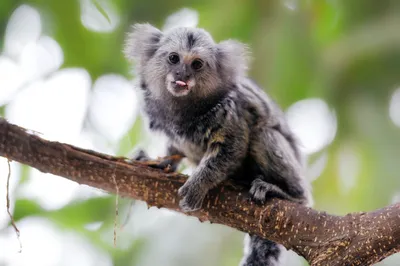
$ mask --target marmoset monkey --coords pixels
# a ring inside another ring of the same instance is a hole
[[[203,200],[209,190],[215,187],[223,181],[230,178],[248,186],[252,200],[262,203],[273,197],[277,197],[307,205],[311,202],[310,186],[304,177],[302,158],[297,142],[287,123],[283,112],[278,106],[263,90],[247,77],[249,51],[246,46],[238,41],[228,40],[216,43],[208,32],[202,29],[181,27],[163,32],[149,24],[135,24],[127,36],[125,50],[125,56],[136,64],[137,75],[144,100],[144,112],[147,117],[150,130],[164,133],[169,140],[168,155],[181,155],[186,157],[197,166],[191,176],[179,190],[181,208],[185,211],[193,211],[201,208]],[[246,237],[245,253],[240,265],[247,266],[255,266],[278,265],[282,246],[271,241],[253,235]],[[143,152],[135,159],[146,160],[148,156]],[[180,160],[172,162],[171,168],[175,170]]]

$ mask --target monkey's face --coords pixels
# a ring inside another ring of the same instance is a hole
[[[245,54],[246,50],[243,44],[233,41],[224,41],[216,44],[210,34],[203,29],[195,28],[176,28],[163,32],[148,24],[135,24],[132,31],[128,36],[125,51],[127,58],[136,61],[143,83],[156,97],[179,97],[183,99],[193,100],[219,94],[220,90],[225,90],[228,84],[244,74],[247,67]]]
[[[215,58],[215,45],[210,36],[201,31],[193,29],[180,29],[172,32],[166,36],[157,54],[160,61],[164,61],[164,67],[168,70],[165,79],[165,88],[170,94],[176,97],[183,97],[189,95],[199,97],[206,97],[218,87],[220,80],[216,67]]]
[[[185,96],[189,94],[194,95],[199,95],[207,96],[211,88],[215,86],[218,81],[216,74],[212,75],[213,72],[209,62],[202,53],[195,50],[179,51],[175,52],[175,51],[168,53],[166,59],[168,66],[168,73],[166,76],[166,88],[173,96],[180,97]]]
[[[148,76],[156,76],[161,79],[164,86],[153,86],[153,90],[164,90],[158,93],[159,95],[166,92],[174,97],[184,97],[189,96],[190,99],[198,97],[204,98],[213,93],[221,83],[221,81],[216,66],[216,60],[215,56],[216,46],[210,35],[202,30],[198,29],[180,28],[166,33],[160,41],[160,45],[156,52],[154,57],[147,63],[158,67],[148,67]]]

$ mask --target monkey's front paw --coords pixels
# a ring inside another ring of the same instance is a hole
[[[179,196],[183,197],[179,204],[181,208],[184,212],[188,212],[195,211],[200,209],[203,201],[207,192],[206,192],[197,185],[193,184],[189,182],[186,182],[178,191]]]
[[[262,180],[258,178],[252,182],[251,190],[250,188],[251,201],[252,200],[259,204],[264,204],[267,200],[267,194],[270,190],[270,188],[269,184]]]
[[[257,178],[252,182],[250,190],[251,199],[255,202],[259,204],[263,204],[267,202],[268,200],[273,198],[273,196],[277,196],[279,195],[274,195],[276,190],[278,190],[278,188],[276,188],[272,185],[259,178]]]

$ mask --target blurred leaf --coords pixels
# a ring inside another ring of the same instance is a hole
[[[251,39],[253,29],[257,22],[257,16],[254,16],[254,12],[257,12],[257,7],[254,2],[245,1],[236,1],[234,5],[227,1],[219,1],[212,5],[206,5],[204,3],[195,6],[195,9],[200,11],[199,26],[209,30],[217,42],[225,39],[237,39],[246,42]],[[214,23],[221,18],[221,10],[223,13],[224,23]]]
[[[336,1],[327,1],[313,0],[310,9],[311,22],[313,29],[313,33],[316,37],[318,42],[322,45],[326,45],[338,38],[342,35],[343,27],[343,13],[342,6]],[[307,12],[308,8],[305,9]]]
[[[377,56],[395,51],[399,51],[400,41],[400,35],[398,30],[398,26],[400,22],[400,16],[396,13],[391,13],[383,17],[363,25],[343,37],[337,41],[333,42],[329,48],[324,52],[324,58],[330,69],[335,72],[340,71],[344,71],[351,63],[364,57]],[[370,65],[371,68],[375,68],[376,65]]]
[[[114,215],[115,211],[115,203],[112,197],[101,197],[99,198],[92,198],[85,200],[71,203],[58,210],[50,211],[44,210],[39,204],[32,200],[22,199],[18,199],[15,204],[14,218],[17,221],[30,216],[41,216],[49,219],[66,228],[81,228],[88,223],[101,222],[107,219],[110,215]]]
[[[118,156],[128,156],[129,154],[139,142],[143,137],[143,122],[142,117],[138,116],[130,130],[126,133],[119,143],[119,149],[117,153]]]
[[[310,36],[310,24],[304,14],[294,13],[287,10],[281,10],[277,19],[277,27],[275,30],[275,36],[274,43],[275,47],[273,61],[272,73],[270,75],[271,93],[279,99],[279,103],[285,107],[300,99],[306,98],[311,96],[312,85],[315,80],[315,76],[318,72],[317,47]]]
[[[142,238],[138,238],[133,241],[129,247],[124,250],[116,250],[112,253],[113,261],[113,265],[118,266],[133,265],[137,265],[138,259],[146,246],[147,241],[146,240]]]
[[[46,216],[55,222],[67,228],[79,228],[87,224],[97,222],[101,222],[107,219],[110,215],[115,213],[115,203],[113,197],[101,197],[97,198],[92,198],[82,201],[74,202],[69,204],[63,208],[59,210],[47,212]]]
[[[21,199],[17,199],[15,203],[14,213],[13,214],[15,222],[23,219],[27,217],[37,216],[41,216],[46,214],[45,210],[41,208],[41,206],[34,201],[33,200]]]
[[[345,28],[351,30],[361,25],[377,18],[385,16],[389,12],[395,10],[399,10],[400,5],[400,1],[386,0],[377,1],[375,0],[354,0],[350,1],[346,0],[336,0],[338,4],[342,7],[343,13],[344,24]]]
[[[26,165],[21,164],[21,167],[20,180],[19,184],[23,184],[27,182],[29,180],[29,176],[30,172],[32,169],[32,168]]]

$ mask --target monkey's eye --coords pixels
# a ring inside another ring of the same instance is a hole
[[[172,64],[176,64],[179,63],[179,56],[175,53],[171,53],[168,58],[170,63]]]
[[[204,65],[202,60],[198,59],[196,59],[192,62],[191,66],[195,71],[196,69],[196,71],[201,69],[203,66]]]

